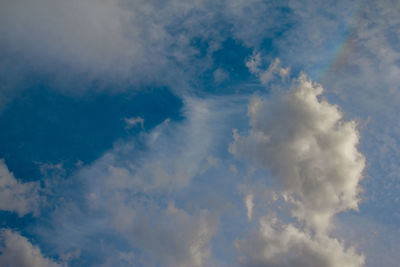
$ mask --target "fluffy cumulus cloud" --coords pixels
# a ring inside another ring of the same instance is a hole
[[[26,183],[18,181],[14,176],[8,169],[4,161],[1,158],[0,163],[0,210],[15,212],[21,217],[28,213],[32,213],[37,216],[38,210],[40,197],[38,192],[39,188],[38,182],[26,182]]]
[[[0,253],[0,265],[6,267],[11,267],[15,266],[22,267],[61,267],[61,265],[52,260],[47,258],[43,256],[39,248],[31,244],[28,239],[22,236],[18,233],[12,231],[8,229],[1,229],[0,236]]]
[[[331,219],[337,213],[358,207],[360,189],[359,184],[361,180],[365,163],[364,157],[358,150],[359,135],[354,121],[344,121],[343,116],[338,107],[329,103],[321,97],[323,90],[320,85],[311,81],[306,75],[302,74],[289,91],[273,91],[268,98],[255,97],[251,101],[248,111],[251,128],[249,135],[241,136],[234,130],[234,140],[229,151],[239,158],[255,161],[270,171],[272,179],[277,181],[277,190],[286,202],[292,205],[291,212],[301,227],[281,222],[273,217],[260,218],[260,230],[252,236],[237,243],[237,247],[243,255],[241,262],[242,266],[346,266],[353,267],[364,266],[364,257],[356,253],[353,247],[346,249],[343,243],[334,238],[330,237]]]
[[[357,208],[359,191],[359,184],[365,164],[364,156],[357,149],[359,137],[354,120],[347,122],[342,119],[342,114],[337,107],[321,99],[322,87],[308,79],[305,75],[301,75],[293,89],[288,92],[273,92],[269,100],[258,97],[253,98],[250,104],[248,113],[250,121],[251,129],[249,136],[241,136],[235,132],[234,141],[229,150],[236,156],[255,160],[271,171],[272,177],[281,183],[283,197],[295,205],[294,215],[314,228],[323,230],[328,227],[331,216],[339,212]]]
[[[295,267],[359,267],[364,266],[365,260],[364,256],[359,256],[352,247],[345,249],[343,242],[323,235],[318,235],[314,236],[311,232],[304,231],[291,224],[285,224],[272,217],[272,218],[265,217],[260,219],[260,229],[252,235],[249,239],[239,241],[235,244],[241,254],[240,262],[240,266],[247,267]]]

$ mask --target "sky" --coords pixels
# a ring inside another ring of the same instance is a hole
[[[101,266],[182,267],[397,267],[400,260],[400,136],[400,2],[395,0],[348,0],[344,1],[296,0],[197,0],[2,0],[0,6],[0,266],[35,267]]]

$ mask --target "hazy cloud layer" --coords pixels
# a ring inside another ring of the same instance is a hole
[[[218,141],[229,133],[228,124],[224,124],[224,119],[246,109],[237,107],[236,103],[242,100],[208,99],[186,98],[183,112],[185,119],[181,122],[166,120],[148,133],[142,132],[140,138],[146,149],[140,148],[139,144],[133,140],[116,143],[115,147],[89,166],[84,166],[69,179],[78,185],[80,197],[72,198],[76,192],[64,185],[60,187],[60,194],[71,201],[61,200],[59,209],[49,216],[60,238],[47,241],[58,248],[59,254],[77,249],[81,250],[83,255],[94,250],[102,240],[102,233],[112,237],[110,243],[104,245],[105,253],[103,254],[105,266],[188,266],[209,266],[213,260],[211,252],[211,240],[218,229],[219,215],[215,213],[215,207],[202,207],[195,202],[190,206],[179,200],[179,195],[192,185],[194,179],[207,173],[208,170],[220,168],[220,160],[213,155],[215,146],[219,146]],[[40,233],[45,240],[54,233],[43,228]],[[117,240],[123,240],[128,244],[121,248]],[[130,254],[121,258],[116,251]],[[94,241],[90,236],[98,236]],[[78,222],[74,218],[81,218]]]

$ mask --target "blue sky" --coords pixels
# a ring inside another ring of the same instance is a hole
[[[221,267],[230,266],[253,267],[357,267],[398,266],[400,243],[400,194],[399,171],[400,131],[398,117],[400,96],[399,3],[391,0],[373,1],[294,1],[226,0],[220,1],[62,0],[5,1],[0,4],[0,181],[0,266],[140,266]]]

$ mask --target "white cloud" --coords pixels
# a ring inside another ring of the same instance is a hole
[[[259,267],[263,266],[274,267],[360,267],[364,265],[365,259],[363,255],[358,255],[353,247],[345,249],[343,242],[324,235],[314,235],[310,232],[303,231],[290,224],[284,224],[273,217],[264,217],[260,219],[260,229],[247,239],[235,243],[241,255],[240,262],[240,266],[247,267]]]
[[[38,210],[40,197],[38,192],[39,186],[38,182],[28,182],[24,183],[17,180],[14,176],[8,169],[3,159],[0,159],[0,209],[13,212],[17,212],[20,217],[21,217],[28,213],[32,213],[37,216]]]
[[[297,85],[289,92],[277,92],[271,94],[270,99],[254,98],[249,107],[248,115],[250,120],[251,130],[249,136],[242,136],[234,134],[235,141],[230,147],[230,151],[238,157],[252,159],[271,171],[272,177],[281,183],[282,189],[282,194],[287,201],[294,204],[293,214],[298,218],[317,230],[326,230],[329,226],[331,217],[336,213],[350,209],[356,209],[359,201],[358,195],[360,191],[359,184],[365,164],[365,159],[357,148],[359,137],[354,121],[347,122],[342,119],[342,114],[337,107],[320,98],[323,90],[321,86],[311,81],[303,74],[298,80]]]
[[[254,97],[249,105],[248,113],[251,129],[247,136],[240,136],[235,129],[233,133],[234,140],[229,149],[236,157],[254,161],[268,170],[278,186],[275,190],[287,203],[291,203],[290,212],[298,220],[297,224],[281,222],[274,216],[260,218],[260,229],[252,235],[237,242],[237,249],[241,253],[240,264],[246,267],[267,266],[280,267],[301,266],[330,267],[359,267],[365,264],[364,256],[357,253],[353,247],[346,249],[344,242],[331,237],[332,217],[337,213],[358,207],[360,187],[359,183],[363,177],[365,158],[358,150],[359,135],[354,121],[344,121],[343,116],[338,107],[329,103],[321,97],[324,88],[312,81],[303,73],[294,83],[290,91],[272,91],[268,98]],[[246,205],[248,209],[248,216],[253,207],[253,202],[246,198]]]
[[[28,239],[24,237],[19,234],[8,229],[2,229],[0,233],[0,239],[1,243],[0,250],[0,265],[6,267],[12,267],[16,266],[21,267],[61,267],[61,265],[48,258],[44,257],[38,247],[31,244]]]

